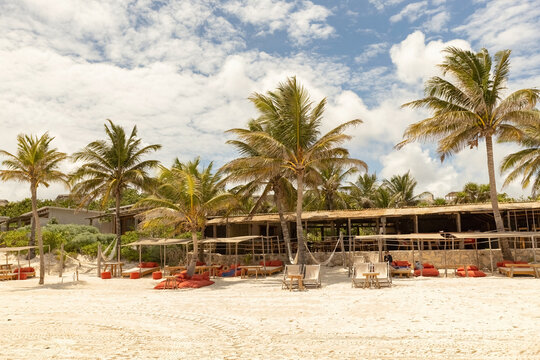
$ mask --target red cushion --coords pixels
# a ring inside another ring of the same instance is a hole
[[[466,275],[465,271],[457,271],[457,275],[461,277],[467,277],[465,276],[472,277],[484,277],[487,275],[483,272],[478,270],[479,271],[475,271],[471,270],[473,271],[468,271]]]
[[[477,271],[479,270],[476,266],[472,265],[468,265],[470,266],[467,266],[467,271]],[[460,267],[455,270],[457,271],[465,271],[463,267]]]
[[[139,265],[143,265],[138,267],[145,268],[150,268],[157,267],[158,265],[158,263],[154,262],[147,262],[139,264]]]
[[[139,279],[140,277],[140,273],[138,272],[133,272],[131,273],[130,274],[130,279]]]
[[[497,267],[504,267],[508,264],[514,264],[514,261],[509,260],[505,260],[501,262],[497,262]]]
[[[192,280],[186,280],[188,281],[184,281],[177,286],[180,288],[200,288],[206,286],[208,286],[214,284],[214,282],[209,280],[200,280],[196,281]]]
[[[439,271],[437,269],[433,268],[425,268],[421,270],[415,270],[414,273],[415,276],[436,277],[440,276],[439,275]]]
[[[196,266],[202,266],[207,265],[203,262],[197,261],[196,264]]]
[[[280,267],[278,266],[283,266],[283,262],[280,260],[274,260],[270,262],[270,266],[275,266]]]
[[[162,273],[161,271],[157,271],[152,273],[152,277],[154,280],[158,280],[162,278]]]
[[[138,264],[138,267],[141,268],[146,268],[146,264],[147,264],[146,262],[142,262]]]
[[[26,280],[27,278],[27,274],[23,272],[21,272],[18,276],[17,278],[21,280]]]
[[[102,272],[101,274],[101,278],[104,279],[111,279],[111,272],[107,272],[109,271],[105,272]]]
[[[425,269],[431,268],[435,268],[434,265],[433,265],[429,263],[424,263],[423,266]]]
[[[397,266],[402,267],[406,267],[410,266],[410,263],[407,261],[395,261],[396,265]]]
[[[392,261],[391,265],[394,266],[398,266],[396,261]]]
[[[32,267],[23,267],[20,269],[21,273],[35,272],[35,269]],[[19,268],[17,268],[12,272],[17,273],[19,272]]]

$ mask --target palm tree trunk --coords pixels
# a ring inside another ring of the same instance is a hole
[[[305,264],[305,253],[302,221],[303,189],[303,181],[304,169],[300,170],[297,170],[297,195],[296,218],[297,237],[298,245],[298,264]]]
[[[198,241],[197,234],[196,230],[192,230],[191,232],[193,244],[193,255],[187,268],[187,275],[191,277],[195,272],[198,250]]]
[[[31,225],[31,230],[30,239],[28,245],[31,246],[35,246],[36,232],[36,227],[35,222],[33,217],[32,216]],[[28,254],[28,260],[33,259],[35,256],[35,250],[34,248],[30,248]]]
[[[204,261],[204,248],[202,245],[199,249],[197,258],[198,258],[199,261]],[[206,228],[203,224],[201,231],[201,238],[204,239],[206,238],[205,233],[205,228]]]
[[[40,257],[40,275],[39,284],[42,285],[44,284],[45,268],[45,263],[43,247],[43,241],[41,233],[41,228],[37,211],[37,185],[35,182],[31,182],[31,197],[33,220],[35,225],[36,231],[36,235],[38,242],[38,246]]]
[[[120,202],[121,200],[120,191],[116,190],[116,204],[115,214],[117,245],[117,261],[120,262],[121,260],[121,230],[120,209]]]
[[[288,260],[292,261],[293,255],[292,256],[291,241],[290,234],[287,222],[284,216],[282,201],[281,202],[282,196],[281,188],[277,180],[273,186],[274,192],[274,199],[277,208],[281,226],[283,235],[283,238],[287,248],[288,255],[290,259]]]
[[[493,144],[491,135],[486,135],[485,137],[487,156],[487,161],[489,178],[490,192],[490,196],[497,232],[504,232],[504,226],[502,218],[499,211],[497,193],[495,175],[493,155]],[[499,245],[501,249],[502,253],[503,259],[508,260],[512,260],[513,258],[508,245],[508,241],[505,237],[505,239],[499,239]]]

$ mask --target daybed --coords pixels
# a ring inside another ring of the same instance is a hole
[[[139,266],[122,272],[122,276],[125,277],[131,277],[132,272],[133,273],[140,273],[141,278],[142,277],[151,274],[156,271],[160,271],[160,267],[157,263],[153,262],[144,262],[137,265]]]

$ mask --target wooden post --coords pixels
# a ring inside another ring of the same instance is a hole
[[[20,249],[17,253],[17,257],[18,271],[18,280],[20,280],[21,269],[20,262]],[[40,254],[40,256],[43,256],[43,254]],[[29,254],[29,251],[28,252]],[[7,253],[6,254],[7,256]]]
[[[63,273],[64,261],[64,245],[62,242],[60,252],[60,266],[59,277],[62,277]]]
[[[339,240],[342,252],[342,256],[343,264],[344,268],[346,265],[346,259],[344,245],[343,239],[343,235],[340,231],[339,238]]]
[[[352,219],[348,218],[348,237],[349,255],[349,266],[352,266],[352,262],[353,258],[351,250],[352,250],[352,241],[351,224],[351,220]]]
[[[507,211],[507,219],[508,227],[508,231],[512,231],[511,220],[511,216],[510,211]]]
[[[235,265],[234,263],[235,267],[238,263],[238,242],[236,242],[235,245]],[[236,274],[236,269],[235,272]]]
[[[142,245],[139,245],[139,278],[142,272],[142,270],[140,266],[140,265],[142,261]],[[194,256],[196,256],[195,253]]]
[[[98,242],[97,260],[97,276],[100,277],[101,277],[101,263],[102,255],[101,244],[102,243]]]
[[[379,258],[379,262],[382,262],[383,257],[382,256],[382,240],[380,237],[378,240],[378,250]]]
[[[217,225],[214,224],[213,227],[213,237],[216,238],[217,238]]]
[[[49,249],[48,247],[49,252],[48,261],[48,275],[50,275],[51,267],[51,247],[52,246],[48,245]]]
[[[493,260],[493,256],[492,249],[491,238],[488,238],[489,247],[490,257],[490,266],[492,275],[492,277],[494,273]]]
[[[448,268],[447,265],[447,248],[446,243],[447,239],[446,238],[442,241],[445,241],[444,252],[444,259],[445,273],[445,277],[447,277]]]
[[[419,233],[419,232],[418,215],[414,215],[414,231],[415,233]]]
[[[535,263],[537,262],[536,249],[536,239],[533,234],[531,237],[531,245],[533,252],[533,259]]]
[[[165,269],[167,263],[166,252],[166,245],[164,245],[163,248],[164,255],[163,260],[163,269]]]
[[[265,269],[266,269],[266,264],[265,249],[264,251],[265,246],[265,242],[264,237],[261,237],[262,243],[263,255],[262,253],[263,257],[263,264]],[[265,279],[267,277],[267,273],[265,270],[264,272]]]

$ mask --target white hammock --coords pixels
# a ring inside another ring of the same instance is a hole
[[[115,238],[114,241],[109,244],[107,248],[103,251],[102,252],[101,256],[103,261],[108,262],[109,262],[114,258],[116,254],[116,250],[117,238]],[[111,248],[112,246],[112,250]],[[108,252],[108,256],[107,254]]]
[[[316,264],[325,266],[329,264],[335,254],[337,248],[341,240],[341,236],[337,241],[335,246],[330,256],[326,261],[322,262],[318,262],[309,249],[306,243],[304,241],[304,244],[311,258]]]

